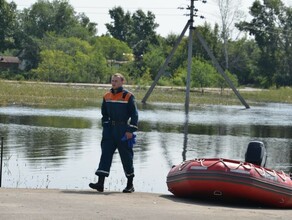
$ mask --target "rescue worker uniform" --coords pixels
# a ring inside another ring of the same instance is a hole
[[[100,162],[98,168],[95,173],[97,175],[100,177],[108,177],[110,173],[110,169],[112,162],[114,152],[115,152],[117,148],[121,159],[124,171],[127,178],[133,180],[134,175],[133,158],[133,148],[129,146],[127,141],[121,141],[126,132],[134,133],[133,132],[137,131],[138,115],[135,99],[134,95],[121,87],[116,90],[112,89],[104,95],[101,109],[102,117],[102,124],[103,128],[101,146],[101,155]]]

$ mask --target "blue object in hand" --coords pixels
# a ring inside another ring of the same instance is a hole
[[[128,141],[128,145],[130,148],[134,148],[133,147],[136,142],[136,136],[134,133],[132,137],[133,138],[127,139],[126,133],[122,138],[121,140],[124,141]]]

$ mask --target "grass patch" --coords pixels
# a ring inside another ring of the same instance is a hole
[[[43,106],[56,108],[59,107],[70,107],[99,106],[102,100],[103,95],[110,87],[110,85],[76,84],[57,84],[30,82],[0,81],[0,105],[4,106],[7,105]],[[279,89],[262,90],[246,89],[239,89],[240,93],[249,105],[254,105],[265,102],[292,103],[292,88],[281,88]],[[231,89],[225,89],[221,94],[220,90],[213,89],[211,90],[205,90],[203,94],[200,90],[192,89],[190,95],[190,104],[199,105],[203,104],[222,105],[242,105]],[[156,87],[146,102],[185,103],[185,92],[184,88]],[[137,102],[141,102],[145,95],[148,89],[144,88],[125,86],[128,89],[134,93],[136,98]]]
[[[73,86],[69,84],[65,85],[50,84],[38,83],[27,83],[5,82],[1,81],[0,84],[0,105],[8,105],[15,104],[13,105],[45,106],[58,107],[56,106],[65,107],[69,106],[72,107],[91,106],[91,105],[95,106],[96,104],[103,95],[106,89],[93,88],[91,87]]]
[[[277,89],[261,90],[249,92],[242,92],[242,95],[248,100],[258,102],[266,102],[285,103],[292,103],[292,88],[288,87],[284,87]]]

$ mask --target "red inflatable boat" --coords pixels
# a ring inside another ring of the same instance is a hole
[[[282,171],[277,171],[270,169],[248,162],[244,162],[233,160],[218,158],[204,158],[185,161],[180,164],[173,167],[168,174],[167,179],[168,190],[176,196],[182,197],[207,198],[219,197],[231,201],[249,201],[261,205],[283,208],[292,208],[292,181],[290,176]]]

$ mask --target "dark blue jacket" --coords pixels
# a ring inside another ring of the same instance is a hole
[[[126,131],[132,133],[138,130],[138,113],[134,95],[130,92],[121,87],[115,91],[112,89],[104,95],[101,109],[102,115],[102,121],[103,125],[108,124],[106,123],[115,124],[126,124],[127,126]]]

